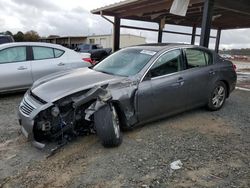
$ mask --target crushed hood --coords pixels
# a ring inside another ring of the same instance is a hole
[[[80,91],[91,88],[98,85],[102,85],[107,83],[111,83],[120,81],[124,79],[124,77],[116,76],[103,73],[92,70],[88,68],[80,68],[82,69],[77,69],[58,73],[47,76],[35,82],[31,88],[32,92],[40,98],[48,102],[53,102],[64,97],[77,92]]]

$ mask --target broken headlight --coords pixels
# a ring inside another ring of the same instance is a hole
[[[54,106],[51,110],[51,114],[53,117],[57,117],[58,116],[60,112],[59,108],[55,106],[55,108]]]

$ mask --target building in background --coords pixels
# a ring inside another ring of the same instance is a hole
[[[99,44],[105,48],[112,48],[113,46],[113,36],[111,35],[94,35],[90,36],[64,36],[66,37],[53,36],[40,38],[40,42],[46,42],[50,43],[59,44],[72,49],[76,48],[79,44]],[[128,34],[122,34],[120,40],[120,47],[123,48],[129,46],[141,44],[145,44],[146,42],[146,38],[144,37]]]

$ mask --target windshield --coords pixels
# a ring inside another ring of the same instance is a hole
[[[111,55],[105,59],[93,68],[93,69],[97,71],[115,75],[124,76],[132,76],[136,74],[148,63],[151,58],[156,52],[147,50],[137,49],[133,48],[129,48],[127,49],[121,50]]]
[[[86,44],[84,45],[79,45],[78,47],[82,50],[89,50],[90,49],[90,45]]]

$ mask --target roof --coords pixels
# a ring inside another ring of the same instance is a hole
[[[74,38],[87,38],[87,36],[52,36],[48,37],[40,37],[40,39],[49,39],[47,40],[52,39],[61,39]]]
[[[65,49],[65,47],[61,46],[61,45],[49,43],[39,42],[13,42],[9,43],[5,43],[0,45],[0,49],[9,48],[7,47],[23,46],[38,46],[49,47],[61,49]]]
[[[192,47],[204,49],[208,50],[207,48],[199,46],[192,45],[188,44],[180,43],[147,43],[149,44],[145,44],[137,45],[129,47],[130,48],[138,48],[146,50],[151,50],[157,52],[161,51],[162,50],[175,48]]]
[[[0,34],[0,37],[11,37],[11,35]]]
[[[41,37],[40,40],[44,40],[48,39],[46,40],[59,39],[74,38],[82,38],[95,37],[110,36],[112,36],[112,34],[104,34],[102,35],[97,35],[81,36],[63,36],[59,37],[61,36],[49,37]],[[130,34],[121,34],[121,36],[132,36],[136,37],[143,38],[145,39],[146,38],[141,36]]]
[[[99,37],[112,36],[112,34],[105,34],[101,35],[93,35],[87,36],[88,38],[95,37]],[[120,34],[120,36],[128,36],[141,38],[145,39],[145,37],[131,34]]]
[[[180,16],[174,15],[169,13],[173,0],[126,0],[90,11],[94,14],[97,14],[111,16],[116,16],[125,19],[139,20],[146,21],[159,22],[163,18],[165,18],[166,24],[170,24],[188,26],[201,26],[202,20],[203,8],[204,0],[191,0],[188,8],[186,16]],[[219,29],[217,28],[223,29],[246,28],[250,28],[250,5],[249,0],[214,0],[215,2],[213,14],[212,28]]]

